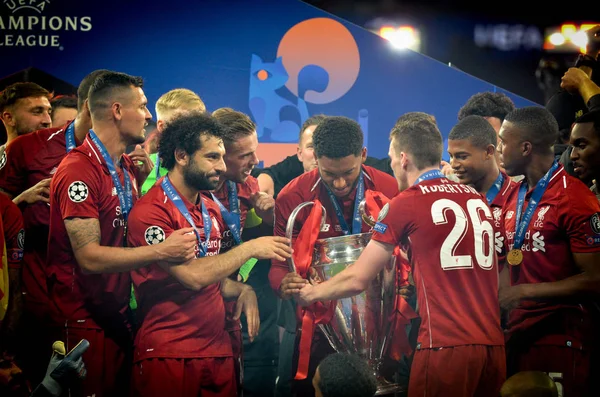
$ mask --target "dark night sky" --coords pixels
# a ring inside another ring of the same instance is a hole
[[[572,62],[576,54],[547,54],[540,51],[501,51],[490,48],[481,48],[475,45],[473,32],[475,24],[521,24],[526,26],[535,25],[543,35],[547,27],[558,26],[566,22],[581,23],[600,22],[600,12],[594,12],[578,3],[570,8],[563,4],[551,6],[549,1],[494,1],[487,0],[476,2],[457,1],[449,2],[436,0],[432,1],[364,0],[307,0],[306,2],[363,27],[370,20],[378,17],[414,20],[424,31],[424,45],[421,52],[441,62],[449,62],[468,73],[541,104],[545,101],[543,92],[534,76],[541,58],[553,57],[567,65]],[[594,15],[599,16],[595,21],[589,17]]]

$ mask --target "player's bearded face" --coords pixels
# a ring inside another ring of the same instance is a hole
[[[18,100],[13,109],[13,117],[15,125],[15,129],[18,135],[24,135],[40,129],[49,128],[51,124],[50,110],[51,106],[47,97],[39,97],[37,98],[26,98]]]
[[[183,169],[183,176],[186,184],[191,187],[197,190],[214,190],[219,183],[219,176],[221,175],[221,171],[215,170],[207,171],[202,169],[192,156],[189,162]]]

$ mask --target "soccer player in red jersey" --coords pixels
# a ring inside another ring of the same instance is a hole
[[[23,255],[25,234],[22,215],[19,209],[7,196],[0,194],[0,221],[2,240],[0,244],[0,250],[6,261],[0,268],[0,272],[4,273],[4,277],[8,276],[10,287],[8,291],[4,291],[0,284],[0,319],[7,313],[7,321],[2,325],[0,325],[0,354],[7,352],[16,353],[16,338],[22,310],[21,283],[21,262]]]
[[[46,351],[53,341],[48,331],[53,317],[50,313],[53,308],[48,297],[45,268],[48,240],[50,208],[49,203],[50,182],[56,171],[58,166],[67,153],[82,142],[92,125],[87,102],[88,91],[93,81],[105,70],[97,70],[84,77],[78,88],[78,101],[79,111],[76,119],[59,128],[47,128],[17,137],[10,143],[5,152],[7,162],[0,170],[0,188],[22,208],[26,232],[28,236],[23,259],[22,283],[24,296],[22,340],[27,342],[21,344],[25,373],[32,384],[38,384],[46,373],[46,363],[38,358],[41,351]]]
[[[260,191],[257,179],[250,175],[251,171],[259,162],[256,152],[258,145],[258,139],[254,122],[245,114],[229,108],[220,108],[213,112],[213,116],[223,127],[223,137],[226,153],[224,158],[227,169],[222,176],[219,184],[213,192],[213,198],[221,210],[222,215],[228,229],[224,231],[221,250],[225,252],[242,242],[241,238],[242,230],[248,211],[254,209],[257,215],[267,224],[273,224],[273,211],[275,202],[272,196]],[[234,301],[226,302],[227,321],[226,328],[231,337],[238,384],[241,388],[242,378],[243,350],[241,326],[239,321],[232,318],[235,305]],[[247,279],[249,273],[257,260],[253,258],[238,271],[231,275],[232,279],[242,280]]]
[[[213,190],[220,182],[220,176],[225,172],[224,149],[220,125],[209,114],[198,114],[180,116],[169,123],[161,134],[160,147],[163,164],[169,171],[136,205],[130,217],[129,239],[133,246],[145,246],[160,243],[175,231],[191,225],[199,241],[195,259],[176,264],[164,265],[154,264],[132,272],[142,323],[136,336],[133,375],[133,394],[137,396],[162,396],[170,394],[180,396],[235,396],[237,389],[230,337],[225,328],[225,307],[223,299],[238,299],[232,318],[238,321],[241,313],[245,312],[251,341],[257,335],[260,324],[256,296],[250,287],[227,277],[253,256],[262,259],[285,259],[291,255],[289,240],[279,237],[262,237],[234,247],[220,255],[221,243],[226,226],[221,217],[221,211],[210,195],[200,192]]]
[[[398,192],[397,184],[392,176],[368,166],[363,165],[367,152],[363,144],[363,134],[358,123],[346,117],[328,117],[319,123],[313,134],[313,144],[318,167],[294,179],[280,191],[276,203],[276,222],[274,232],[275,236],[285,236],[287,221],[294,209],[302,203],[318,199],[326,209],[327,217],[318,237],[325,238],[368,232],[370,227],[363,222],[358,211],[358,203],[363,200],[366,189],[383,193],[388,198],[394,197]],[[291,273],[285,261],[273,261],[269,275],[271,286],[282,299],[289,299],[306,281],[296,273]],[[314,392],[311,381],[317,366],[323,358],[334,352],[321,331],[317,329],[312,340],[310,363],[308,370],[307,379],[295,382],[293,386],[298,396],[307,395]],[[298,216],[294,227],[293,240],[297,236],[308,215],[308,211],[301,211]]]
[[[296,296],[302,304],[356,295],[366,289],[370,282],[390,260],[395,246],[399,244],[407,253],[412,267],[421,319],[417,347],[412,364],[408,396],[488,396],[497,394],[505,378],[504,342],[500,324],[500,315],[498,307],[498,280],[497,259],[494,248],[493,217],[484,197],[471,187],[449,181],[439,170],[442,150],[442,136],[431,118],[413,117],[409,113],[396,123],[391,133],[390,154],[392,167],[401,191],[380,214],[372,239],[354,264],[330,280],[318,285],[305,284]]]
[[[176,231],[162,244],[126,249],[127,217],[137,199],[140,170],[124,152],[128,145],[141,143],[144,139],[144,127],[151,116],[146,106],[147,100],[142,89],[142,79],[117,72],[106,72],[95,79],[89,90],[88,103],[94,129],[86,137],[81,145],[70,151],[60,164],[52,180],[50,195],[50,227],[47,264],[50,298],[56,309],[57,320],[60,324],[68,350],[82,339],[87,339],[91,345],[83,357],[88,373],[81,390],[71,390],[71,395],[117,396],[127,394],[130,366],[127,361],[131,347],[131,326],[128,314],[131,280],[128,271],[160,261],[180,263],[194,257],[195,236],[184,234],[192,228]]]
[[[44,88],[32,82],[19,82],[6,87],[0,94],[0,117],[6,129],[7,135],[6,146],[19,136],[27,134],[40,129],[51,127],[51,107],[50,102],[51,94]],[[0,149],[0,156],[4,148],[4,144]]]
[[[562,388],[566,397],[595,395],[589,386],[595,381],[589,368],[597,350],[598,318],[597,294],[600,288],[600,206],[597,199],[585,184],[566,173],[562,165],[556,162],[552,148],[558,134],[558,125],[552,114],[543,108],[528,107],[515,110],[506,117],[500,132],[500,146],[501,158],[508,175],[525,175],[525,179],[511,193],[503,209],[502,218],[507,247],[507,262],[511,265],[504,268],[501,274],[500,303],[503,309],[510,311],[507,332],[507,366],[509,375],[522,371],[536,370],[548,373]]]
[[[500,232],[502,208],[509,194],[518,184],[512,181],[508,175],[498,167],[496,149],[498,140],[496,132],[488,120],[483,117],[475,115],[471,115],[463,118],[454,126],[450,132],[448,140],[448,151],[453,172],[460,182],[474,187],[478,192],[486,196],[486,200],[492,211],[496,233],[496,249],[499,255],[503,255],[504,239]]]

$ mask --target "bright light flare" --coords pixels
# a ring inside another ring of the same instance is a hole
[[[379,35],[389,41],[394,48],[399,49],[405,49],[409,48],[414,50],[418,50],[419,42],[420,42],[418,32],[413,27],[409,26],[401,26],[396,28],[391,26],[382,26],[379,31]]]
[[[554,46],[558,46],[563,45],[566,41],[566,40],[563,34],[558,32],[556,32],[549,36],[549,40]]]

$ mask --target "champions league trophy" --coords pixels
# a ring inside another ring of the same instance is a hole
[[[368,362],[377,378],[378,386],[376,395],[386,395],[401,391],[403,387],[386,381],[380,372],[385,350],[390,340],[389,336],[393,323],[390,319],[395,307],[396,293],[396,260],[393,256],[390,262],[370,284],[366,291],[350,298],[340,299],[335,302],[334,311],[331,321],[327,324],[319,324],[320,328],[333,348],[337,351],[357,354]],[[353,264],[370,241],[372,232],[316,240],[308,275],[311,283],[326,281]],[[287,222],[286,236],[291,239],[296,216],[300,210],[315,203],[305,202],[295,208]],[[359,208],[363,221],[372,227],[375,223],[366,216],[364,210],[365,202],[363,199]],[[296,272],[296,265],[291,257],[288,261],[291,271]],[[324,207],[321,222],[321,228],[327,216]]]

